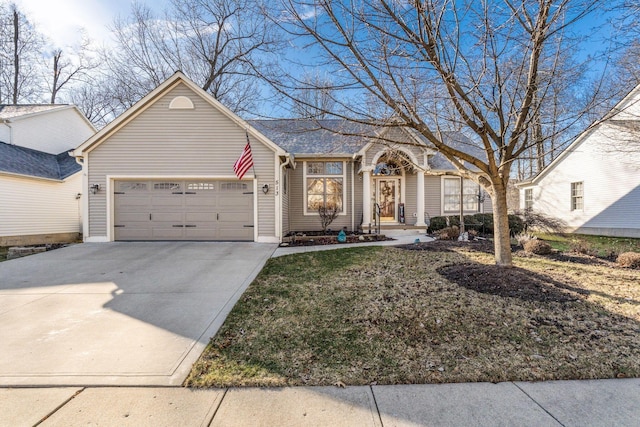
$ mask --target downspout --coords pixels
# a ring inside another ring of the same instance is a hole
[[[83,241],[86,241],[89,236],[89,202],[88,181],[88,177],[85,159],[84,157],[74,157],[77,163],[82,166],[82,193],[80,194],[82,209],[82,233]]]

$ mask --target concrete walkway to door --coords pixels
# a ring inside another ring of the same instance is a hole
[[[276,245],[238,242],[115,242],[109,243],[80,244],[23,258],[0,263],[0,386],[107,385],[179,385],[240,296],[275,250]]]

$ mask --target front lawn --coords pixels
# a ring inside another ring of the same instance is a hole
[[[640,271],[620,268],[606,261],[576,262],[533,256],[515,256],[515,268],[505,270],[494,266],[492,255],[474,249],[474,244],[441,244],[408,245],[417,251],[397,248],[356,248],[292,255],[270,260],[239,301],[186,380],[187,386],[250,386],[391,384],[633,377],[640,376]]]
[[[577,252],[588,253],[596,256],[614,258],[615,256],[625,252],[640,252],[640,239],[620,237],[614,237],[574,234],[553,234],[535,233],[538,237],[544,240],[551,245],[554,249],[565,252],[572,251]]]

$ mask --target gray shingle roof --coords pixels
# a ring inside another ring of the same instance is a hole
[[[10,173],[50,179],[62,180],[72,175],[80,170],[81,166],[66,152],[55,155],[27,148],[0,142],[0,171]]]
[[[371,140],[367,136],[373,137],[378,128],[372,125],[366,125],[340,120],[315,120],[293,119],[279,119],[277,120],[250,120],[249,123],[256,129],[276,144],[294,155],[307,155],[311,154],[326,155],[341,155],[350,156],[357,152]]]
[[[9,119],[40,112],[45,111],[67,107],[69,105],[63,104],[37,104],[31,105],[27,104],[23,105],[6,105],[0,104],[0,119]]]
[[[279,120],[250,120],[249,123],[256,129],[276,144],[294,155],[343,156],[351,156],[356,153],[368,143],[374,141],[377,133],[382,130],[382,126],[360,124],[342,120],[277,119]],[[443,132],[442,135],[447,144],[454,148],[471,154],[481,159],[487,158],[484,150],[460,132]],[[440,153],[430,157],[429,164],[432,170],[455,170],[454,166]],[[415,134],[427,147],[434,149],[433,145],[421,135]]]

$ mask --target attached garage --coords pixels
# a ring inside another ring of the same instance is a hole
[[[179,71],[76,149],[73,154],[83,166],[84,211],[83,237],[86,242],[192,240],[215,241],[250,241],[270,243],[279,243],[282,233],[282,196],[279,189],[283,167],[290,163],[289,154],[196,85]],[[248,143],[251,149],[253,165],[240,180],[234,171],[234,165]]]
[[[210,241],[225,240],[254,241],[253,191],[248,182],[228,180],[169,180],[118,180],[114,182],[114,240],[132,241],[141,240],[205,240]]]

